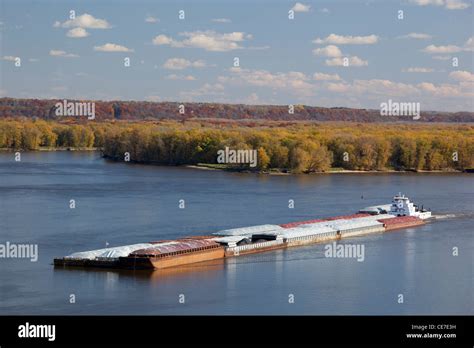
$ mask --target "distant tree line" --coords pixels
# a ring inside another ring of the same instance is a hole
[[[398,121],[416,123],[411,117],[401,116],[380,116],[380,109],[359,109],[340,107],[331,108],[301,105],[301,104],[294,105],[294,112],[290,114],[288,105],[253,105],[209,103],[156,102],[144,101],[94,101],[95,107],[96,120],[131,120],[135,121],[169,119],[175,120],[184,119],[211,118],[223,120],[248,119],[283,120],[289,121],[302,120],[325,121],[376,122],[393,122]],[[55,103],[64,101],[60,99],[32,99],[0,98],[0,117],[22,117],[60,120],[55,114]],[[440,112],[424,110],[421,114],[421,120],[425,122],[474,122],[474,112]],[[185,113],[180,115],[179,110],[180,105],[185,106]],[[77,101],[85,102],[82,100],[67,100],[71,102]]]
[[[126,152],[130,154],[130,161],[135,162],[176,165],[205,163],[212,164],[217,161],[217,151],[225,148],[258,150],[258,170],[280,169],[298,173],[327,171],[332,168],[341,168],[349,170],[461,170],[474,167],[474,125],[408,124],[308,123],[287,126],[267,126],[245,127],[238,123],[215,125],[202,122],[191,122],[183,123],[168,121],[142,123],[118,122],[90,122],[67,124],[41,120],[0,120],[0,148],[35,150],[44,147],[100,148],[106,157],[117,160],[124,160]],[[250,169],[241,164],[239,168]]]

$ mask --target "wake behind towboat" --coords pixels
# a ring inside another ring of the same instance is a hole
[[[367,207],[355,214],[328,218],[294,222],[278,225],[269,224],[223,230],[214,233],[208,236],[197,236],[164,241],[157,241],[74,253],[65,257],[54,259],[54,266],[59,267],[96,267],[134,269],[159,269],[173,267],[205,261],[237,256],[296,246],[357,236],[416,226],[424,224],[426,219],[431,218],[431,212],[414,204],[404,195],[398,194],[393,199],[391,204]]]

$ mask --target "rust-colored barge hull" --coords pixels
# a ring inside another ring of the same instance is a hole
[[[129,269],[161,269],[185,265],[200,262],[224,258],[224,248],[222,247],[215,248],[178,255],[162,256],[161,255],[153,256],[146,255],[146,256],[131,255],[126,257],[119,257],[119,267]]]
[[[390,231],[394,230],[401,229],[423,225],[425,224],[425,221],[416,217],[404,216],[400,216],[402,217],[397,217],[389,219],[382,219],[378,221],[384,224],[385,231]]]

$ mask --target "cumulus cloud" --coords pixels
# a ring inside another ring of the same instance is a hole
[[[133,49],[130,49],[124,46],[112,43],[107,43],[101,46],[94,46],[94,50],[96,51],[105,52],[133,52]]]
[[[85,29],[80,27],[76,27],[68,31],[66,35],[69,37],[74,38],[81,38],[86,37],[90,35]]]
[[[410,2],[415,4],[419,6],[426,6],[430,5],[437,6],[442,6],[446,9],[451,10],[462,10],[467,8],[470,7],[470,4],[461,0],[410,0]]]
[[[342,52],[341,51],[337,46],[333,45],[328,45],[328,46],[321,48],[317,48],[312,51],[314,55],[329,57],[333,58],[334,57],[340,57],[342,56]]]
[[[378,42],[378,36],[374,35],[362,36],[346,36],[334,34],[330,34],[330,35],[323,39],[319,38],[313,40],[313,43],[320,44],[337,44],[341,45],[348,44],[356,45],[367,44],[374,44]]]
[[[184,75],[170,74],[165,77],[165,79],[174,80],[192,81],[196,80],[196,78],[194,76],[190,75]]]
[[[112,26],[104,19],[100,19],[96,18],[89,14],[85,13],[73,19],[68,20],[62,23],[58,21],[54,22],[54,27],[71,28],[78,27],[86,29],[108,29]]]
[[[180,97],[185,100],[192,100],[198,97],[204,96],[208,97],[213,96],[220,96],[224,95],[224,92],[225,88],[221,83],[209,84],[211,83],[207,83],[197,89],[190,91],[186,91],[180,92]]]
[[[13,56],[4,56],[3,55],[2,60],[9,61],[15,61],[17,57]]]
[[[402,69],[402,72],[415,73],[426,73],[433,72],[434,70],[430,68],[416,67],[412,67],[408,68]]]
[[[165,35],[161,34],[161,35],[156,36],[152,41],[154,45],[170,45],[173,41],[173,40]]]
[[[352,56],[350,57],[344,57],[346,58],[340,57],[334,58],[326,60],[325,63],[328,66],[344,66],[344,59],[347,58],[348,60],[348,67],[359,67],[366,66],[368,65],[368,61],[362,59],[356,56]]]
[[[454,45],[438,46],[433,45],[429,45],[422,50],[424,52],[432,54],[445,54],[454,53],[462,51],[462,48],[459,47]]]
[[[230,76],[221,76],[217,79],[222,83],[230,83],[236,85],[247,85],[270,88],[276,90],[284,90],[302,96],[308,96],[313,94],[314,87],[310,82],[311,79],[305,74],[301,72],[281,72],[273,73],[266,70],[260,70],[237,68],[230,68]]]
[[[419,33],[414,32],[407,34],[408,35],[399,36],[399,38],[406,39],[413,39],[424,40],[431,39],[432,37],[431,35],[423,33]]]
[[[327,89],[332,92],[341,93],[349,91],[351,89],[351,85],[346,83],[330,83],[327,85]]]
[[[340,76],[337,74],[330,74],[318,73],[314,73],[313,78],[313,80],[320,81],[329,81],[331,80],[336,81],[341,80]]]
[[[256,93],[251,93],[246,99],[246,104],[256,104],[260,102],[260,98],[259,97]]]
[[[70,53],[68,53],[62,50],[50,50],[49,53],[50,56],[60,57],[69,58],[78,57],[78,55]]]
[[[423,51],[423,52],[431,54],[446,54],[455,53],[463,51],[474,51],[474,37],[470,37],[462,46],[452,45],[438,46],[434,45],[430,45],[421,50]]]
[[[463,50],[470,51],[474,51],[474,37],[470,37],[465,43],[463,47],[465,49]]]
[[[303,4],[299,2],[298,2],[290,9],[293,10],[295,12],[309,12],[311,7],[310,5]]]
[[[159,19],[155,17],[148,15],[150,16],[145,17],[145,22],[148,23],[155,23],[159,22]]]
[[[205,61],[201,60],[194,61],[194,62],[187,60],[183,58],[169,58],[163,65],[164,69],[177,70],[181,70],[192,67],[197,68],[202,68],[206,66]]]
[[[454,71],[449,74],[449,77],[457,81],[466,82],[474,82],[474,74],[470,72],[466,71]]]
[[[189,47],[200,48],[209,51],[229,51],[243,48],[239,43],[252,38],[252,36],[243,32],[234,32],[221,34],[211,30],[207,31],[203,31],[185,32],[178,34],[184,38],[180,41],[162,34],[155,37],[152,41],[154,45],[169,45],[172,47]]]
[[[415,84],[411,84],[395,82],[389,80],[377,79],[370,80],[355,80],[351,83],[331,83],[327,85],[329,91],[337,93],[343,93],[347,96],[367,96],[371,97],[383,96],[384,98],[391,97],[399,97],[410,98],[414,97],[421,98],[427,97],[460,98],[472,98],[474,94],[471,81],[464,81],[457,84],[440,84],[436,85],[432,83],[426,82]]]

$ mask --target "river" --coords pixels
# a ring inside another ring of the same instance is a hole
[[[290,314],[365,314],[474,314],[473,286],[474,224],[474,178],[472,174],[416,174],[412,173],[307,175],[275,176],[172,167],[137,165],[105,161],[97,152],[24,152],[20,162],[15,162],[13,153],[0,153],[0,242],[38,244],[39,257],[36,263],[26,259],[0,258],[0,314]],[[53,259],[73,252],[192,235],[204,235],[221,229],[268,223],[274,224],[352,213],[365,206],[390,202],[392,196],[400,191],[432,210],[439,219],[420,227],[349,239],[341,243],[364,245],[365,255],[363,263],[351,258],[325,258],[324,243],[246,256],[156,272],[142,271],[76,270],[55,269],[51,264]],[[294,209],[287,208],[289,199],[294,200]],[[184,200],[185,208],[179,209],[179,200]],[[70,208],[71,199],[75,201],[75,209]]]

